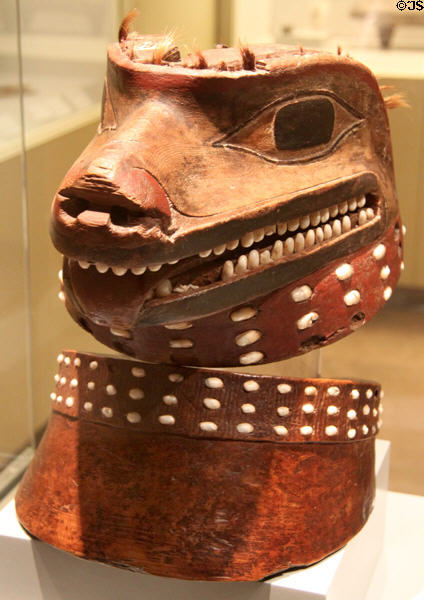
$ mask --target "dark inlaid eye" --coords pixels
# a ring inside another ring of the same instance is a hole
[[[283,106],[276,114],[274,122],[274,135],[276,148],[279,150],[297,150],[328,143],[332,138],[335,116],[332,102],[326,98],[315,98],[299,101]]]

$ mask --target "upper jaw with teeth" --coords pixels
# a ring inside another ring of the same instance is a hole
[[[247,232],[239,238],[198,253],[198,257],[211,262],[225,253],[225,259],[218,270],[214,268],[214,280],[208,283],[226,282],[277,262],[306,250],[315,248],[372,221],[376,218],[376,209],[369,205],[368,196],[361,195],[356,197],[313,212],[309,214]],[[162,279],[157,286],[150,294],[150,298],[161,298],[174,294],[183,294],[200,287],[196,281],[183,283],[169,279]],[[147,271],[158,272],[165,264],[153,264],[145,266],[129,268],[122,266],[109,266],[103,263],[93,263],[99,273],[106,273],[110,269],[118,278],[130,272],[136,276],[141,276]],[[93,266],[88,261],[78,260],[79,265],[83,270]],[[176,265],[180,259],[168,261],[168,265]],[[182,260],[193,260],[193,256]]]

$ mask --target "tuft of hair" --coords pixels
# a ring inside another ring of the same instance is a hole
[[[185,65],[191,68],[196,69],[206,69],[208,68],[208,64],[205,57],[199,49],[198,49],[189,55],[190,62]]]
[[[391,95],[383,98],[387,110],[398,108],[410,108],[410,106],[402,93],[395,93]]]
[[[217,69],[219,71],[226,71],[228,70],[227,63],[226,65],[225,61],[221,61],[218,66]]]
[[[342,52],[342,48],[341,45],[338,45],[337,48],[337,55],[340,56],[341,56]]]
[[[245,70],[254,71],[256,68],[256,58],[254,52],[246,45],[240,45],[240,52],[242,60],[242,68]]]
[[[139,10],[137,8],[133,8],[124,18],[119,29],[118,39],[120,43],[124,42],[127,38],[129,33],[131,23],[132,23],[139,14]]]
[[[174,40],[173,34],[168,34],[153,48],[152,64],[160,65],[164,62],[172,62],[179,59],[180,57],[178,49],[175,45]]]

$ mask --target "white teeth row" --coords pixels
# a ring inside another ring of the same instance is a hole
[[[128,268],[117,266],[110,267],[110,266],[103,263],[94,263],[96,270],[100,273],[106,273],[110,269],[117,276],[124,276],[129,270],[132,274],[137,276],[142,275],[147,271],[156,272],[162,268],[163,264],[152,265],[141,267],[128,269]],[[88,269],[92,264],[86,261],[82,261],[78,261],[79,266],[83,269]],[[179,260],[169,261],[168,265],[169,264],[176,264]]]
[[[234,250],[240,245],[244,248],[249,248],[255,243],[262,241],[264,237],[276,234],[283,235],[288,231],[294,233],[298,230],[304,230],[311,226],[315,227],[321,224],[325,224],[329,219],[345,215],[349,212],[353,212],[364,207],[366,203],[366,198],[363,194],[359,199],[354,199],[337,204],[330,207],[319,210],[305,216],[287,221],[264,227],[245,234],[240,238],[198,253],[201,258],[205,258],[213,254],[218,256],[222,254],[227,250]],[[361,224],[374,217],[367,217],[367,211],[373,211],[369,208],[359,212],[364,214],[367,218]]]
[[[253,249],[247,254],[239,256],[236,261],[227,260],[224,264],[221,273],[221,280],[227,281],[236,275],[242,275],[249,271],[254,270],[260,266],[279,261],[282,257],[291,255],[314,246],[323,242],[339,236],[350,231],[352,227],[351,219],[348,215],[344,215],[341,219],[336,219],[330,223],[327,223],[314,229],[309,229],[306,233],[298,232],[293,236],[286,238],[284,241],[278,240],[274,243],[271,249],[260,251]],[[358,216],[359,224],[362,224],[374,218],[374,211],[370,207],[365,210],[361,210]]]

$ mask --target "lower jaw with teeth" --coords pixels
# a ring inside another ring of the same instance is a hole
[[[187,281],[164,279],[147,294],[146,300],[165,297],[175,294],[185,294],[219,281],[226,282],[259,269],[264,266],[279,262],[284,258],[318,246],[371,221],[376,217],[375,209],[367,205],[367,196],[362,196],[357,199],[343,202],[299,218],[279,223],[244,234],[241,238],[199,253],[199,257],[210,260],[229,251],[233,254],[238,247],[237,256],[230,256],[217,267],[215,263],[208,277],[203,276],[198,280]],[[129,269],[119,266],[110,267],[102,262],[94,265],[99,273],[106,273],[110,268],[117,277],[125,275]],[[163,265],[159,264],[130,269],[134,276],[141,276],[147,271],[159,271]],[[82,269],[87,269],[92,265],[85,261],[77,261]],[[262,241],[268,236],[275,238],[268,245]],[[176,264],[179,260],[174,260],[168,264]],[[242,248],[246,250],[241,253]]]

